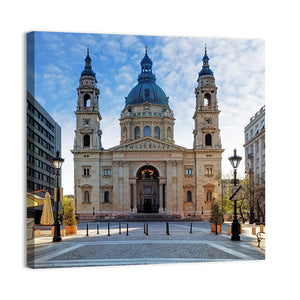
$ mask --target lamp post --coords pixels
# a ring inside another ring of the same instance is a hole
[[[57,181],[56,186],[57,187],[56,202],[55,208],[56,210],[55,214],[54,233],[53,242],[59,242],[63,239],[61,239],[60,228],[60,224],[58,219],[58,215],[60,196],[60,190],[59,181],[60,173],[60,169],[64,161],[64,159],[60,158],[59,155],[59,151],[57,151],[56,154],[56,158],[53,158],[52,161],[56,171],[56,177]]]
[[[240,224],[238,223],[237,214],[236,200],[234,200],[234,218],[232,223],[231,234],[232,232],[231,239],[231,240],[238,241],[240,240],[239,231],[240,233]],[[239,164],[243,157],[237,156],[236,151],[236,149],[234,149],[234,155],[228,158],[230,162],[234,169],[234,185],[236,188],[236,176],[237,172],[236,170]]]

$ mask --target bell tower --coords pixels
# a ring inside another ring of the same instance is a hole
[[[212,71],[209,66],[209,59],[207,53],[207,49],[205,45],[205,51],[203,59],[202,58],[203,64],[202,69],[199,73],[198,80],[197,79],[198,85],[195,89],[196,105],[195,112],[193,118],[195,122],[195,128],[193,132],[194,136],[194,142],[193,149],[221,149],[221,142],[219,124],[219,114],[217,98],[217,87],[215,84],[215,79]]]
[[[78,98],[76,112],[75,110],[76,120],[76,126],[74,144],[74,150],[93,149],[101,149],[102,147],[101,138],[102,132],[100,129],[101,113],[100,115],[98,101],[100,93],[99,89],[97,87],[97,82],[95,73],[92,69],[91,62],[92,61],[89,55],[89,47],[87,50],[87,55],[85,61],[85,67],[81,74],[79,81],[79,86],[77,89]]]

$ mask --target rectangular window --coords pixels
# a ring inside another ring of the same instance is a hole
[[[205,175],[210,176],[208,175],[213,175],[212,171],[212,167],[207,167],[206,170]]]
[[[90,176],[90,167],[84,167],[83,170],[83,176],[87,177]]]
[[[192,168],[186,168],[185,171],[185,175],[192,175]]]
[[[90,201],[90,195],[89,191],[84,191],[83,198],[83,202],[85,203],[89,203]]]
[[[205,176],[209,177],[213,176],[213,167],[215,166],[211,165],[204,165],[204,168]]]
[[[104,169],[104,176],[110,176],[110,169]]]

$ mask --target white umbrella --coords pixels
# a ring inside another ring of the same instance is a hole
[[[50,196],[49,192],[46,192],[44,203],[43,210],[40,222],[43,225],[53,225],[54,223],[53,213],[52,209]]]

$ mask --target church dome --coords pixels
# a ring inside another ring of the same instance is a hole
[[[140,104],[146,102],[162,105],[168,105],[168,98],[165,94],[163,90],[156,84],[153,82],[144,82],[142,83],[138,83],[129,93],[127,97],[125,97],[126,101],[126,105],[133,104]]]
[[[127,97],[125,97],[126,102],[126,106],[130,104],[132,105],[139,104],[147,102],[155,104],[164,105],[168,105],[168,98],[163,90],[155,83],[156,79],[154,74],[152,72],[152,62],[147,53],[147,47],[146,52],[144,57],[141,62],[141,73],[138,77],[138,83],[129,93]]]

